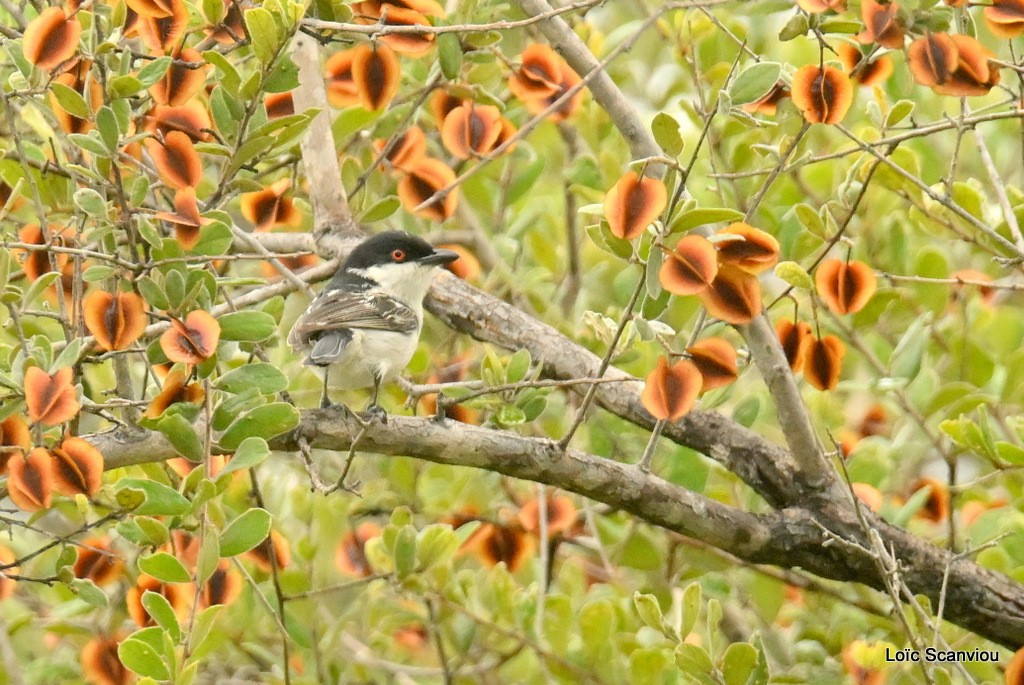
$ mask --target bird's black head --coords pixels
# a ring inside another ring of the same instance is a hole
[[[436,266],[450,263],[458,258],[458,254],[450,250],[436,249],[421,238],[402,231],[388,231],[373,236],[359,244],[350,254],[344,265],[343,269],[357,269],[364,270],[371,267],[389,264],[407,264],[412,263],[425,266]]]

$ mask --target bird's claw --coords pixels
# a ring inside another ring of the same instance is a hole
[[[387,423],[387,413],[380,405],[373,403],[366,408],[365,415],[369,417],[371,420],[375,419],[380,421],[385,424]]]

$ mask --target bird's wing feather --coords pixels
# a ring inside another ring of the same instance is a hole
[[[381,293],[353,293],[338,289],[322,292],[297,321],[289,337],[289,342],[308,340],[316,332],[335,330],[340,328],[382,330],[410,333],[417,329],[419,322],[416,312],[402,302]]]
[[[315,365],[326,365],[338,360],[345,348],[353,338],[352,331],[343,329],[324,332],[319,336],[309,353],[305,363]]]

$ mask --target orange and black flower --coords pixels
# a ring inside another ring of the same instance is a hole
[[[145,311],[145,304],[141,297],[134,293],[111,293],[97,289],[83,299],[83,309],[85,325],[101,348],[108,351],[126,349],[141,337],[145,329],[147,321]]]
[[[211,223],[211,219],[204,218],[200,213],[195,188],[185,186],[175,191],[173,212],[160,212],[154,215],[156,218],[170,223],[178,241],[185,250],[193,249],[201,238],[201,228]]]
[[[146,418],[155,419],[162,415],[171,405],[182,402],[199,405],[205,397],[202,384],[195,382],[187,385],[187,375],[179,369],[174,369],[164,379],[161,391],[150,403],[144,415]]]
[[[696,234],[688,234],[678,241],[673,251],[667,253],[659,274],[659,282],[669,292],[676,295],[694,295],[710,286],[718,272],[718,256],[712,243],[703,236]]]
[[[77,16],[69,16],[61,7],[51,7],[44,10],[26,26],[22,42],[22,51],[25,59],[41,69],[52,70],[72,57],[77,51],[82,28]]]
[[[422,209],[416,209],[419,205],[425,202],[455,181],[456,177],[452,169],[440,160],[424,157],[416,162],[398,184],[397,192],[403,206],[409,212],[436,221],[443,221],[453,215],[458,205],[458,187],[454,188],[441,198],[434,201]]]
[[[359,577],[366,577],[372,574],[373,570],[365,554],[365,544],[371,539],[381,535],[381,527],[375,523],[367,521],[360,524],[355,530],[351,530],[343,536],[335,552],[335,565],[340,572],[345,575]]]
[[[912,42],[907,51],[909,68],[918,84],[928,86],[940,94],[961,97],[987,94],[1000,80],[1000,71],[989,61],[995,57],[991,52],[975,39],[962,34],[930,33]]]
[[[642,178],[635,172],[629,170],[605,195],[604,210],[611,232],[618,237],[628,240],[636,238],[654,221],[660,216],[667,203],[667,193],[664,183],[660,179],[649,177]]]
[[[71,367],[61,367],[52,376],[38,367],[30,367],[25,371],[24,390],[29,419],[52,427],[68,421],[76,415],[80,408],[76,390],[73,384],[73,371]]]
[[[243,554],[245,558],[255,563],[257,567],[267,573],[271,572],[273,563],[279,569],[286,568],[291,562],[290,549],[287,539],[276,531],[272,530],[269,536],[259,545]]]
[[[291,185],[291,181],[284,177],[262,190],[243,194],[241,198],[241,210],[244,217],[253,224],[256,231],[266,231],[281,226],[288,226],[293,227],[301,225],[303,215],[286,194]]]
[[[197,186],[202,177],[202,163],[191,138],[185,132],[174,130],[167,133],[161,141],[154,138],[147,139],[144,144],[163,183],[173,189]]]
[[[857,38],[864,43],[875,43],[891,49],[899,49],[903,47],[906,29],[899,2],[880,3],[875,0],[862,0],[861,5],[862,19],[865,25],[864,31]]]
[[[810,324],[806,322],[801,322],[782,320],[776,325],[776,332],[791,370],[795,373],[799,373],[803,369],[807,351],[813,338]]]
[[[762,309],[760,284],[756,276],[737,266],[727,263],[721,263],[716,276],[710,286],[700,291],[698,295],[708,314],[728,323],[736,325],[749,322],[760,313]]]
[[[24,419],[19,414],[13,414],[0,422],[0,475],[6,473],[8,461],[15,455],[21,456],[24,451],[31,449],[31,437],[28,425]]]
[[[159,3],[168,7],[171,14],[158,16],[151,15],[147,16],[140,11],[136,10],[139,15],[135,28],[144,45],[154,54],[162,55],[171,53],[177,47],[184,36],[188,25],[189,13],[185,0],[165,0]]]
[[[521,58],[521,67],[509,78],[509,88],[514,95],[523,101],[530,113],[536,115],[540,113],[581,82],[580,78],[568,64],[548,46],[541,44],[528,46]],[[551,120],[557,122],[563,121],[576,112],[581,104],[583,93],[581,89],[549,116]]]
[[[796,0],[797,5],[802,9],[808,12],[815,13],[819,13],[827,11],[844,12],[847,8],[847,0]]]
[[[406,171],[415,166],[417,162],[426,156],[427,143],[424,131],[418,125],[413,125],[395,138],[386,155],[386,159],[393,168]],[[381,139],[374,142],[375,149],[380,152],[386,149],[390,141]]]
[[[822,68],[815,65],[808,65],[799,69],[793,77],[791,97],[794,103],[802,113],[806,121],[813,123],[837,124],[841,122],[852,104],[853,96],[852,83],[847,75],[837,68],[828,66]]]
[[[865,306],[876,291],[877,280],[871,268],[863,262],[857,261],[849,262],[837,259],[830,259],[822,262],[816,271],[815,278],[818,293],[832,311],[838,314],[843,315],[860,311]]]
[[[940,523],[948,519],[949,511],[949,490],[946,484],[933,478],[920,478],[911,485],[910,493],[916,493],[925,488],[929,488],[929,493],[922,508],[917,513],[917,517],[936,523]]]
[[[44,448],[38,447],[33,449],[26,455],[16,455],[8,461],[8,496],[17,507],[27,512],[34,512],[51,507],[54,481],[54,473],[53,460]]]
[[[486,523],[480,527],[480,534],[473,548],[477,557],[487,566],[494,566],[503,562],[510,572],[516,572],[528,561],[533,551],[534,542],[519,525],[506,525],[495,523]]]
[[[704,392],[731,384],[738,377],[737,354],[735,349],[725,338],[715,337],[709,337],[696,342],[686,350],[702,377],[702,392]]]
[[[108,536],[98,536],[85,539],[78,543],[76,560],[72,568],[75,577],[90,580],[98,586],[105,586],[117,580],[123,573],[124,565],[121,559],[114,550]]]
[[[86,681],[91,685],[129,685],[135,681],[135,675],[123,665],[118,656],[118,647],[122,638],[113,636],[97,636],[84,645],[80,654],[80,660]]]
[[[992,33],[998,37],[1006,39],[1012,39],[1024,34],[1024,0],[992,0],[990,5],[986,6],[983,11],[984,20]]]
[[[360,103],[359,89],[353,79],[352,65],[356,54],[356,48],[351,48],[333,54],[325,63],[326,81],[326,88],[329,103],[334,107],[343,108]]]
[[[577,518],[577,509],[571,497],[564,495],[551,495],[546,498],[546,514],[548,535],[554,536],[567,534],[573,527]],[[536,534],[540,532],[540,499],[535,497],[523,504],[517,515],[517,519],[524,530]]]
[[[374,5],[381,8],[376,15],[362,16],[357,16],[355,22],[363,24],[381,24],[385,26],[430,26],[430,22],[424,14],[417,10],[407,7],[402,7],[389,3],[374,3],[364,2],[359,4],[372,12]],[[434,35],[427,33],[399,33],[395,32],[378,36],[378,40],[398,53],[412,57],[422,56],[434,46]]]
[[[451,111],[467,102],[464,97],[460,97],[444,88],[439,88],[433,92],[427,104],[428,109],[437,123],[439,127]]]
[[[19,570],[17,566],[13,566],[16,560],[16,556],[14,552],[6,546],[0,545],[0,563],[4,568],[0,569],[0,602],[4,601],[12,596],[16,588],[17,581],[7,576],[8,573],[14,575],[18,574]]]
[[[865,55],[859,48],[852,44],[843,42],[837,45],[836,50],[846,72],[858,83],[863,86],[871,86],[883,83],[893,74],[894,70],[891,58],[887,54],[864,63]]]
[[[104,457],[97,448],[82,438],[68,437],[57,447],[50,449],[53,460],[53,489],[66,496],[71,497],[81,494],[92,497],[98,492],[102,484],[102,475],[104,468]]]
[[[828,335],[822,338],[812,339],[807,348],[803,370],[804,376],[812,386],[822,391],[834,389],[839,383],[842,369],[842,360],[845,354],[845,346],[839,338],[833,335]]]
[[[171,326],[160,338],[161,349],[170,361],[188,364],[198,364],[215,355],[220,336],[220,325],[210,314],[202,310],[196,310],[188,314],[184,321],[171,317]]]
[[[752,274],[759,274],[775,265],[779,257],[780,246],[776,238],[766,232],[741,222],[737,222],[730,225],[718,233],[719,240],[715,243],[719,259],[723,264],[730,264]]]
[[[386,108],[397,94],[401,76],[400,62],[394,51],[386,45],[372,45],[364,43],[354,48],[351,65],[351,77],[361,104],[366,109],[374,111]]]
[[[515,71],[509,79],[509,88],[513,95],[521,100],[525,100],[548,97],[559,91],[562,75],[563,62],[557,53],[545,44],[532,44],[525,49],[521,56],[521,67]]]
[[[499,136],[502,130],[502,118],[500,110],[495,106],[470,103],[455,108],[446,117],[441,128],[441,138],[445,147],[458,159],[467,159],[484,155],[496,147]]]
[[[200,596],[201,606],[206,607],[217,605],[227,605],[232,603],[241,595],[242,581],[239,571],[226,559],[222,559],[203,588]]]
[[[659,357],[657,364],[646,378],[641,397],[642,404],[652,416],[659,420],[675,422],[689,412],[694,405],[702,387],[702,377],[697,367],[693,362],[683,359],[670,366],[666,357]]]
[[[186,134],[193,143],[202,142],[208,140],[210,136],[209,131],[213,128],[209,113],[199,100],[194,99],[189,102],[180,106],[158,105],[154,106],[146,115],[144,128],[146,132],[157,135],[165,141],[169,132],[178,131]]]
[[[277,93],[269,93],[264,96],[264,106],[266,110],[268,121],[295,114],[294,98],[291,91]]]
[[[160,105],[178,106],[185,105],[197,94],[203,90],[210,67],[199,52],[192,48],[181,48],[172,54],[173,60],[161,80],[151,86],[149,91],[156,103]]]

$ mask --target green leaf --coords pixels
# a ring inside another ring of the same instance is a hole
[[[814,292],[814,281],[805,269],[797,263],[792,261],[784,261],[776,265],[775,270],[775,275],[792,286],[801,289]]]
[[[201,586],[205,584],[212,576],[218,565],[220,558],[220,548],[218,538],[209,527],[201,542],[199,552],[197,556],[196,573],[196,582]]]
[[[137,77],[130,75],[123,75],[114,77],[108,81],[107,90],[112,98],[125,98],[130,97],[140,92],[144,88],[144,84]]]
[[[134,522],[145,536],[150,546],[157,547],[164,544],[170,540],[170,534],[168,528],[163,522],[151,517],[137,515],[132,518]]]
[[[91,606],[98,608],[105,608],[108,604],[108,596],[90,580],[83,578],[75,578],[69,585],[70,589],[81,599]]]
[[[436,40],[438,48],[438,58],[442,74],[450,81],[457,81],[462,67],[463,55],[462,49],[458,37],[453,33],[446,33],[438,35]]]
[[[144,572],[163,582],[172,583],[184,583],[190,580],[191,576],[179,560],[170,554],[163,552],[140,557],[138,561],[139,570]]]
[[[744,214],[736,210],[725,208],[697,208],[681,214],[671,223],[670,232],[675,233],[687,231],[699,226],[722,222],[733,222],[742,220]]]
[[[728,92],[734,105],[741,105],[755,102],[769,93],[778,82],[781,75],[781,64],[777,62],[764,61],[750,66],[738,75],[729,86]]]
[[[516,383],[521,381],[526,377],[530,370],[532,363],[532,357],[530,351],[525,348],[521,348],[514,354],[508,360],[505,371],[505,379],[506,383]]]
[[[677,157],[682,151],[684,147],[684,142],[679,131],[679,123],[671,116],[664,112],[660,112],[654,116],[651,126],[652,133],[658,145],[664,150],[666,154],[672,157]]]
[[[141,640],[130,638],[122,642],[118,647],[118,656],[122,664],[127,668],[140,676],[153,678],[157,680],[169,680],[171,675],[167,666],[154,648]]]
[[[654,595],[641,593],[636,590],[633,597],[633,602],[638,614],[645,625],[655,629],[660,632],[664,632],[664,625],[663,614],[659,603]]]
[[[386,219],[395,213],[400,206],[400,202],[396,196],[388,196],[373,204],[360,218],[360,223],[372,223]]]
[[[693,629],[699,616],[701,601],[701,585],[697,582],[692,582],[686,588],[683,593],[682,602],[682,620],[680,628],[680,638],[685,639]]]
[[[98,137],[98,133],[93,132],[89,134],[69,134],[67,137],[71,142],[81,149],[96,155],[106,157],[110,155],[110,152]]]
[[[785,25],[779,32],[779,40],[784,42],[792,40],[807,33],[809,29],[809,22],[806,14],[801,12],[793,15]]]
[[[270,534],[271,516],[265,509],[255,508],[248,510],[231,522],[222,532],[219,540],[221,557],[231,557],[245,552],[259,545]]]
[[[142,604],[149,616],[176,642],[180,640],[181,632],[176,615],[168,600],[161,594],[147,590],[142,596]]]
[[[143,503],[133,511],[136,515],[164,515],[173,516],[187,513],[191,507],[189,500],[172,488],[156,481],[133,478],[124,478],[117,482],[118,492],[128,489],[142,491],[145,496]]]
[[[197,255],[214,256],[219,256],[225,254],[233,243],[234,238],[229,227],[222,223],[216,222],[206,227],[202,232],[199,240],[190,252]]]
[[[236,450],[234,455],[231,459],[221,471],[219,475],[222,475],[255,466],[265,460],[269,455],[270,451],[265,440],[257,437],[249,437],[244,440]]]
[[[202,462],[205,457],[205,449],[192,423],[179,413],[165,413],[161,419],[156,423],[156,429],[162,433],[174,447],[179,454],[194,463]]]
[[[405,525],[399,531],[395,543],[393,552],[395,565],[395,569],[399,579],[403,579],[410,575],[416,568],[416,550],[417,544],[415,527],[409,525]]]
[[[828,233],[825,224],[818,211],[806,204],[801,203],[794,206],[794,212],[801,223],[814,235],[824,240],[828,238]]]
[[[172,58],[165,56],[156,59],[150,62],[140,69],[136,76],[143,86],[148,88],[162,79],[170,66],[172,62]]]
[[[50,89],[59,106],[69,114],[82,119],[89,119],[91,115],[90,110],[83,96],[76,90],[68,86],[58,82],[54,82],[50,84]]]
[[[277,402],[257,407],[233,422],[222,435],[219,442],[222,448],[230,451],[238,448],[247,437],[261,437],[267,440],[293,429],[299,423],[299,414],[296,408],[287,403]]]
[[[216,643],[211,637],[213,637],[212,630],[215,621],[224,605],[216,605],[209,607],[197,614],[195,624],[192,630],[189,644],[193,659],[202,659]]]
[[[894,104],[887,115],[885,123],[886,127],[891,127],[897,125],[909,116],[913,111],[915,107],[915,102],[911,100],[903,99]]]
[[[104,144],[109,152],[116,152],[118,148],[118,144],[120,132],[116,117],[112,109],[108,105],[100,108],[96,115],[96,123],[97,129]]]
[[[244,19],[251,42],[253,53],[265,66],[273,60],[279,41],[277,27],[272,15],[268,10],[261,8],[253,8],[245,11]]]
[[[751,643],[739,642],[730,644],[725,653],[722,660],[722,670],[726,685],[745,685],[758,662],[758,652]]]
[[[448,526],[440,524],[433,524],[426,527],[419,533],[415,548],[417,561],[421,567],[428,568],[437,564],[447,564],[454,556],[458,550],[459,542],[455,532]]]
[[[288,385],[288,379],[275,365],[268,363],[250,363],[232,370],[220,377],[214,384],[217,389],[231,393],[239,393],[251,388],[257,389],[260,393],[269,395],[285,389]]]
[[[221,340],[234,341],[259,342],[267,339],[275,332],[277,325],[273,317],[262,311],[239,311],[226,314],[218,318],[221,329]]]
[[[675,650],[675,655],[676,665],[686,674],[709,673],[714,669],[709,654],[703,647],[687,643],[682,643],[677,646]]]

